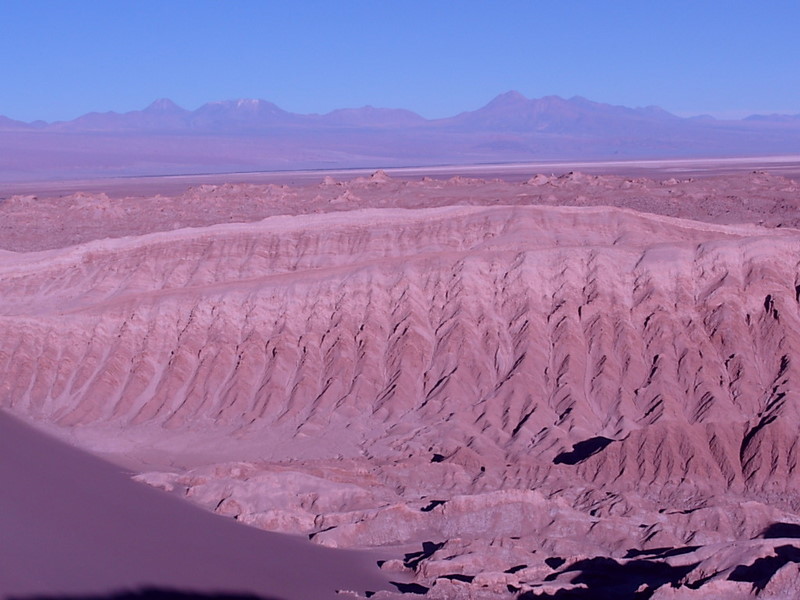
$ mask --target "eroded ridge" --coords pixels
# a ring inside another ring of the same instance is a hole
[[[387,547],[385,570],[403,575],[431,597],[587,597],[602,570],[618,573],[621,597],[661,597],[670,590],[748,596],[758,590],[792,588],[798,561],[787,527],[798,521],[797,373],[800,341],[800,235],[795,229],[704,223],[610,207],[496,205],[361,209],[156,232],[56,249],[0,255],[0,405],[57,429],[99,452],[128,454],[140,461],[143,481],[181,491],[212,510],[264,528],[303,533],[324,546]],[[766,579],[748,567],[771,556],[786,558]],[[781,536],[765,535],[782,523]]]

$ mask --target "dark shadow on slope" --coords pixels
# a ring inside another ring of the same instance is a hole
[[[760,536],[765,539],[788,538],[796,538],[800,539],[800,525],[796,524],[779,522],[775,522],[764,529]]]
[[[424,595],[428,592],[430,588],[421,585],[416,583],[405,583],[390,581],[390,583],[396,587],[401,594],[409,594]]]
[[[558,569],[566,563],[566,559],[559,557],[549,557],[544,560],[545,564],[552,569]]]
[[[526,592],[518,596],[518,600],[548,599],[553,600],[646,600],[652,596],[656,589],[666,584],[675,584],[696,567],[697,563],[678,567],[674,567],[660,561],[638,560],[621,563],[607,557],[598,557],[577,562],[560,572],[549,575],[546,580],[564,579],[563,574],[575,572],[575,576],[569,581],[574,584],[583,584],[587,587],[582,589],[560,590],[553,593],[536,595],[532,592]]]
[[[197,592],[187,592],[171,589],[155,588],[146,588],[136,591],[124,591],[102,595],[64,595],[18,596],[9,597],[9,600],[216,600],[220,599],[233,600],[281,600],[276,597],[267,597],[250,594],[220,591],[203,593]]]
[[[504,573],[512,574],[525,569],[529,565],[525,564],[519,564],[521,565],[517,565],[505,570]]]
[[[429,504],[419,510],[423,512],[429,512],[438,506],[445,505],[447,501],[443,500],[432,500]]]
[[[443,575],[438,577],[437,579],[445,579],[453,581],[458,581],[468,583],[472,583],[475,577],[470,575],[460,574],[449,574]]]
[[[558,454],[554,459],[554,464],[560,464],[575,465],[601,451],[609,445],[613,440],[602,436],[598,436],[576,443],[571,451]]]
[[[429,541],[427,541],[422,543],[422,551],[407,553],[404,556],[403,563],[405,567],[414,570],[416,570],[420,563],[424,560],[432,556],[433,554],[444,546],[444,542],[436,543]]]
[[[762,416],[759,422],[746,433],[741,443],[739,452],[740,462],[745,463],[745,454],[749,445],[758,433],[760,431],[765,427],[773,422],[777,419],[777,415],[771,415],[767,416]]]
[[[732,581],[748,582],[752,583],[755,589],[759,591],[763,589],[778,570],[790,562],[796,563],[800,563],[800,549],[790,545],[786,545],[775,548],[775,556],[762,557],[756,560],[753,564],[748,566],[740,565],[731,573],[728,579]]]
[[[680,547],[676,548],[672,547],[664,547],[645,550],[632,549],[628,551],[624,557],[625,559],[644,557],[648,559],[661,559],[693,552],[700,548],[700,546],[689,546],[685,547]]]

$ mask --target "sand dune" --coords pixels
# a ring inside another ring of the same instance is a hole
[[[213,186],[150,202],[102,197],[9,201],[2,206],[11,225],[25,210],[82,211],[87,218],[37,238],[30,231],[47,220],[5,237],[6,252],[0,254],[0,406],[65,438],[138,470],[137,479],[188,497],[201,506],[263,529],[304,534],[323,546],[380,549],[385,577],[411,582],[374,598],[426,591],[429,598],[749,597],[756,592],[788,597],[800,589],[798,412],[795,385],[800,347],[800,233],[797,229],[797,186],[793,181],[760,173],[724,179],[654,181],[584,175],[538,176],[520,184],[464,179],[407,182],[380,175],[295,189],[275,186]]]
[[[216,517],[133,481],[119,469],[48,438],[0,412],[0,476],[4,485],[0,502],[0,531],[3,541],[0,557],[0,594],[4,597],[28,598],[55,597],[104,597],[125,592],[155,595],[152,590],[175,591],[184,594],[228,594],[232,596],[274,598],[336,598],[335,590],[387,585],[368,566],[372,561],[365,555],[326,552],[299,539],[262,532]]]

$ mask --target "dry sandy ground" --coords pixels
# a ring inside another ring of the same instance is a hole
[[[795,383],[800,379],[800,184],[777,173],[749,172],[661,178],[570,173],[497,179],[392,177],[384,173],[301,184],[201,184],[177,194],[130,195],[91,193],[15,195],[0,203],[0,371],[0,407],[137,472],[138,479],[227,517],[273,531],[301,534],[320,546],[377,550],[383,579],[401,582],[371,597],[486,598],[792,598],[800,594],[800,414]],[[378,586],[362,578],[358,594]]]

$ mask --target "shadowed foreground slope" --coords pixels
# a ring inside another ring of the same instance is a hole
[[[296,538],[259,531],[210,514],[133,481],[118,468],[51,439],[0,412],[0,540],[0,597],[32,598],[41,597],[112,597],[124,591],[141,590],[144,598],[179,590],[188,597],[212,594],[270,599],[335,598],[335,589],[372,589],[383,584],[366,556],[353,553],[327,551]]]

